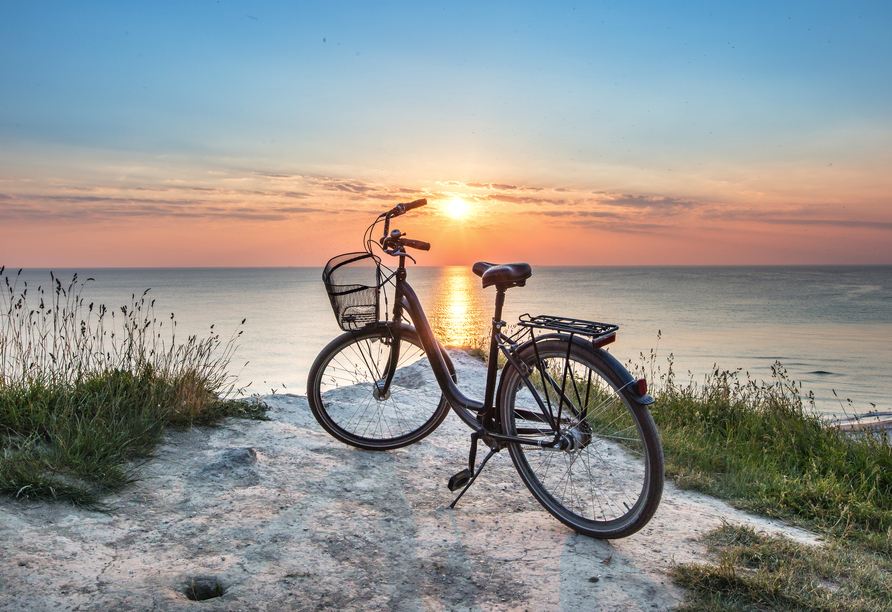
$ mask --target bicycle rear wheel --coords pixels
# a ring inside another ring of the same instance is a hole
[[[529,378],[551,417],[545,415],[517,370],[509,364],[503,370],[500,388],[500,413],[505,434],[544,443],[554,441],[556,430],[564,441],[565,450],[554,450],[526,444],[509,443],[509,452],[522,480],[544,508],[559,520],[579,533],[602,539],[625,537],[641,529],[654,514],[662,495],[664,464],[658,433],[648,409],[636,403],[598,351],[563,338],[538,340],[520,351],[520,361],[530,369]]]
[[[442,394],[416,332],[407,327],[402,329],[397,367],[390,387],[382,397],[377,385],[383,384],[394,340],[391,328],[381,323],[378,327],[341,334],[320,352],[309,373],[307,395],[312,414],[323,428],[341,442],[367,450],[386,450],[406,446],[421,440],[439,426],[448,412],[449,406]],[[450,373],[454,374],[452,363],[448,362]]]

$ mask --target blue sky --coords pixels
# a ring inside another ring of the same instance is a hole
[[[80,216],[58,204],[74,191],[98,190],[119,201],[119,218],[135,196],[108,190],[157,189],[174,181],[182,188],[224,190],[212,177],[301,176],[306,180],[281,188],[282,193],[304,193],[306,209],[348,205],[312,187],[323,179],[375,185],[376,193],[396,195],[401,187],[436,197],[460,196],[482,204],[497,191],[437,190],[438,183],[501,184],[587,194],[616,194],[662,201],[708,202],[713,219],[727,206],[738,214],[749,205],[762,215],[773,209],[800,221],[892,223],[888,169],[892,160],[892,4],[885,2],[831,2],[309,3],[212,1],[200,2],[6,2],[0,10],[0,218],[27,227]],[[687,218],[674,224],[662,207],[652,212],[668,220],[655,237],[675,246],[680,264],[708,254],[685,251]],[[857,261],[892,263],[887,229]],[[740,263],[761,262],[759,241],[736,255]],[[0,253],[7,261],[40,262],[18,248]],[[247,186],[240,202],[247,205],[250,190],[273,194],[274,185]],[[289,266],[288,254],[277,249],[267,263]],[[101,261],[99,250],[69,263]],[[102,228],[85,220],[83,230],[100,237]],[[364,211],[360,190],[349,204]],[[569,206],[567,199],[554,196],[554,206]],[[806,248],[792,259],[807,262]],[[164,231],[146,224],[145,232]]]

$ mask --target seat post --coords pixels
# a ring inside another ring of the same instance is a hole
[[[499,352],[497,336],[501,329],[503,324],[502,318],[502,312],[505,300],[506,286],[500,284],[495,288],[497,289],[494,315],[492,322],[489,358],[484,405],[485,410],[491,409],[494,405],[495,384],[498,368],[498,358]]]
[[[502,316],[502,312],[505,301],[505,296],[507,288],[503,285],[499,285],[497,288],[495,306],[494,314],[493,317],[494,321],[501,321]]]

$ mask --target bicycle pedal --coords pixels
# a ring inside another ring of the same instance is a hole
[[[448,486],[449,490],[454,492],[466,486],[473,476],[471,470],[467,468],[449,478]]]

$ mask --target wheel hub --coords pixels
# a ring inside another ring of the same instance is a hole
[[[561,439],[560,446],[561,450],[581,450],[588,446],[592,440],[592,435],[589,427],[584,422],[570,429],[563,434]]]
[[[372,392],[374,398],[379,401],[385,401],[390,398],[391,395],[389,387],[386,391],[381,392],[385,384],[385,379],[381,379],[375,382],[375,386]]]

